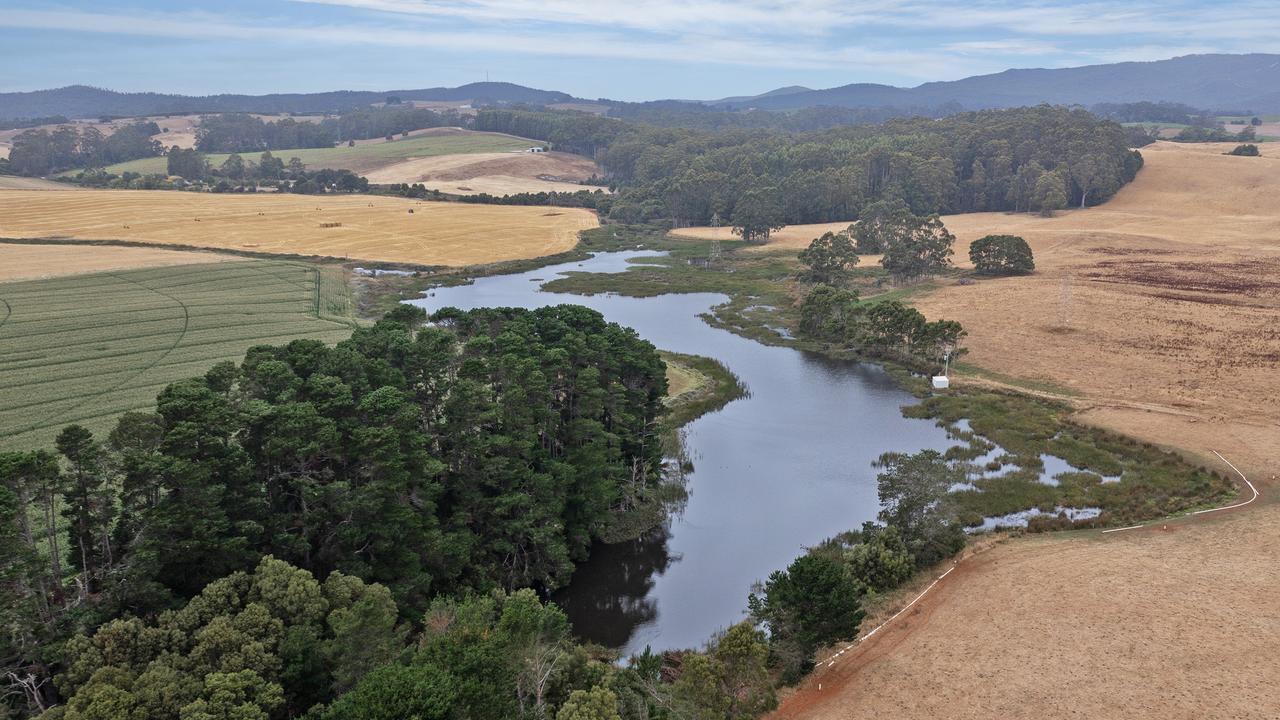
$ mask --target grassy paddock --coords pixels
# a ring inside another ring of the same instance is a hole
[[[144,269],[0,284],[0,449],[23,449],[47,445],[66,424],[80,423],[99,433],[109,430],[116,417],[126,411],[151,408],[158,392],[171,382],[202,373],[219,360],[240,360],[250,346],[307,338],[333,343],[350,335],[352,305],[341,268],[279,261],[247,261]]]
[[[445,155],[521,151],[541,142],[497,133],[463,133],[443,135],[422,135],[385,142],[326,148],[306,148],[272,151],[273,155],[288,163],[289,158],[298,157],[309,169],[330,168],[365,172],[385,164],[407,159]],[[142,174],[166,174],[168,161],[164,156],[130,161],[109,166],[105,169],[112,173],[134,172]],[[220,166],[230,154],[210,154],[206,157],[213,166]],[[240,155],[256,162],[260,152],[247,152]]]

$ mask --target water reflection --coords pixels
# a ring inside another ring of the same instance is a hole
[[[540,280],[575,271],[620,272],[628,268],[627,259],[654,253],[603,253],[588,261],[554,266],[516,275],[478,279],[473,285],[438,289],[416,303],[433,310],[450,305],[465,309],[484,306],[536,307],[568,302],[599,309],[609,320],[632,327],[660,348],[717,358],[742,379],[750,395],[688,425],[684,435],[695,468],[688,478],[689,501],[666,529],[635,542],[595,548],[588,562],[580,565],[568,587],[556,595],[581,637],[629,652],[698,646],[742,615],[751,586],[786,565],[809,546],[875,517],[878,507],[873,461],[884,451],[912,452],[925,448],[944,450],[950,445],[945,431],[930,421],[903,418],[899,407],[915,401],[879,366],[846,362],[782,347],[766,346],[709,326],[698,317],[727,298],[707,293],[635,298],[606,294],[579,296],[540,292]]]
[[[583,565],[575,572],[571,589],[553,594],[552,599],[572,618],[580,636],[608,647],[625,647],[635,637],[639,628],[652,625],[658,618],[657,600],[652,595],[656,576],[665,572],[672,563],[681,558],[671,556],[668,543],[671,535],[665,524],[636,540],[614,544],[595,543],[591,551],[591,561]]]

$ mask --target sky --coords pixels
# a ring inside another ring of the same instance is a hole
[[[132,0],[0,0],[0,92],[86,84],[118,90],[205,94],[414,89],[495,80],[567,92],[580,97],[643,100],[665,98],[706,99],[756,93],[791,84],[822,88],[863,81],[909,86],[1020,67],[1065,67],[1111,62],[1153,60],[1194,53],[1280,52],[1280,0],[1133,0],[1102,2],[999,0],[475,0]]]

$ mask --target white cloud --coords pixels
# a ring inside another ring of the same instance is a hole
[[[279,44],[419,48],[479,54],[507,54],[834,71],[852,80],[890,77],[940,80],[1002,70],[1028,57],[1040,65],[1058,66],[1131,59],[1157,59],[1190,52],[1272,51],[1280,49],[1280,1],[1248,0],[1210,7],[1188,0],[1134,0],[1125,4],[1052,0],[977,0],[960,6],[949,0],[291,0],[272,6],[275,14],[249,17],[211,12],[86,11],[12,8],[0,14],[0,27],[197,39],[252,40]],[[316,4],[331,7],[330,13],[298,12]]]

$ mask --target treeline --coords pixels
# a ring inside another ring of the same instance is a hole
[[[41,176],[74,168],[97,167],[135,159],[162,155],[163,147],[151,137],[160,134],[161,130],[154,122],[138,122],[122,127],[108,135],[93,126],[87,126],[82,129],[72,125],[63,126],[50,131],[45,129],[29,130],[15,136],[9,158],[12,171],[22,175]]]
[[[625,134],[638,131],[641,127],[615,119],[591,114],[563,111],[558,112],[523,109],[481,109],[473,120],[473,128],[478,131],[500,132],[549,142],[555,149],[598,159],[599,155],[613,143]]]
[[[585,189],[574,192],[552,192],[520,193],[498,196],[485,193],[451,196],[437,190],[428,188],[422,183],[400,183],[380,187],[379,192],[409,198],[439,200],[452,199],[463,203],[526,206],[580,207],[596,210],[603,214],[607,214],[612,202],[612,195],[600,189],[592,190]]]
[[[250,114],[224,114],[204,116],[197,131],[196,148],[204,152],[215,153],[330,147],[343,142],[384,137],[388,138],[418,129],[465,124],[465,119],[455,113],[439,113],[428,109],[393,105],[387,107],[356,110],[334,117],[327,117],[317,122],[301,121],[290,118],[266,121]]]
[[[252,348],[241,365],[220,363],[203,376],[173,383],[158,396],[155,413],[127,413],[105,439],[72,425],[59,434],[55,451],[0,453],[0,591],[5,633],[0,640],[6,685],[37,707],[49,707],[61,696],[49,675],[77,670],[58,659],[68,632],[127,615],[147,618],[197,596],[209,584],[253,567],[267,554],[322,578],[347,576],[385,585],[401,617],[418,618],[442,594],[563,585],[592,542],[615,518],[643,500],[660,478],[662,450],[657,427],[666,388],[665,367],[652,345],[586,307],[564,306],[534,310],[440,311],[429,326],[422,310],[405,306],[333,348],[312,340]],[[210,635],[240,628],[256,641],[276,623],[268,617],[246,617],[258,592],[244,608]],[[264,649],[233,639],[218,639],[207,653],[255,657]],[[331,625],[290,640],[321,645],[339,631]],[[303,664],[292,671],[323,685],[322,669]],[[303,599],[280,598],[300,612],[311,612]],[[290,594],[292,585],[276,583],[270,592]],[[111,684],[135,681],[134,675],[115,675]],[[199,622],[210,622],[214,609],[201,609]]]
[[[213,166],[200,150],[173,147],[167,155],[167,170],[170,176],[179,176],[188,181],[209,183],[214,191],[226,192],[235,189],[253,189],[259,186],[275,187],[282,191],[304,194],[322,194],[328,192],[366,192],[369,187],[368,180],[349,170],[325,168],[309,171],[299,158],[291,157],[287,163],[268,151],[263,152],[256,163],[233,153],[217,166]]]
[[[1208,112],[1180,103],[1140,101],[1129,103],[1101,103],[1091,106],[1091,111],[1099,116],[1122,123],[1145,122],[1183,124],[1192,124],[1198,118],[1211,116]]]
[[[793,112],[755,111],[742,111],[681,101],[667,100],[638,103],[613,103],[608,112],[608,116],[656,127],[682,128],[719,131],[734,129],[773,129],[799,132],[820,130],[842,126],[881,123],[892,119],[916,117],[937,118],[962,112],[964,108],[955,102],[935,107],[850,107],[818,106],[802,108]]]
[[[8,130],[30,128],[46,125],[53,125],[70,123],[70,119],[61,115],[56,115],[52,116],[28,118],[4,119],[0,119],[0,130]]]
[[[803,337],[856,350],[867,356],[890,358],[912,366],[922,366],[932,370],[941,367],[947,353],[954,357],[962,353],[959,343],[965,333],[960,323],[952,320],[929,321],[917,309],[895,300],[862,303],[858,291],[817,284],[806,296],[800,308],[800,330]]]
[[[581,114],[516,111],[482,111],[476,119],[476,128],[519,134],[547,141],[555,148],[596,157],[619,192],[609,214],[615,221],[636,222],[666,219],[677,225],[780,225],[850,220],[859,217],[864,207],[879,201],[900,201],[916,214],[1033,209],[1034,197],[1056,188],[1067,204],[1086,205],[1102,203],[1136,175],[1142,157],[1129,149],[1124,129],[1078,108],[1039,107],[964,113],[937,120],[918,118],[807,133],[772,131],[708,131],[649,127]]]
[[[1204,142],[1227,142],[1240,141],[1247,142],[1255,140],[1257,136],[1255,126],[1247,125],[1237,132],[1228,131],[1223,124],[1219,123],[1215,125],[1192,125],[1182,129],[1171,140],[1175,142],[1197,143]]]

